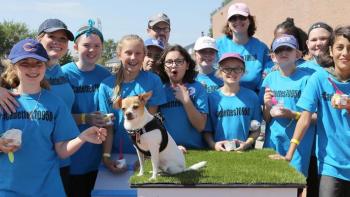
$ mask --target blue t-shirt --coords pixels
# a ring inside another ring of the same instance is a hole
[[[299,65],[297,66],[300,68],[304,68],[302,69],[311,74],[312,74],[318,71],[322,71],[325,69],[323,68],[317,63],[315,59],[307,61],[306,61]]]
[[[223,81],[215,75],[216,71],[214,71],[208,74],[205,74],[199,73],[196,78],[196,81],[200,82],[205,88],[207,92],[207,93],[211,93],[215,91],[222,86],[223,86]]]
[[[213,93],[208,95],[209,105],[209,118],[207,122],[205,131],[210,131],[214,133],[214,142],[225,140],[239,139],[240,140],[245,141],[248,139],[250,130],[250,123],[253,119],[261,122],[262,118],[261,106],[257,94],[251,90],[240,86],[240,89],[235,96],[228,96],[223,94],[221,89],[219,89]]]
[[[295,111],[300,111],[300,109],[296,106],[301,94],[305,87],[309,78],[310,74],[297,67],[294,73],[289,76],[282,76],[279,70],[271,73],[264,79],[261,90],[260,97],[262,101],[266,86],[270,88],[278,102],[283,102],[283,107]],[[290,145],[290,141],[293,136],[296,124],[295,119],[281,118],[271,118],[271,121],[266,126],[266,130],[264,147],[269,147],[274,149],[281,155],[286,155]],[[313,141],[315,133],[314,125],[311,124],[306,135],[304,137],[296,151],[291,162],[291,165],[306,176],[308,175],[308,169],[310,158]]]
[[[163,116],[165,120],[165,126],[168,131],[178,145],[186,146],[184,147],[189,148],[195,148],[197,149],[207,147],[207,146],[202,137],[202,134],[197,131],[191,124],[184,107],[182,103],[175,98],[173,88],[169,84],[165,84],[164,88],[166,96],[166,103],[160,106],[160,111]],[[208,114],[208,97],[205,89],[199,82],[195,81],[196,82],[189,84],[185,84],[189,92],[191,100],[198,111],[205,114]]]
[[[102,82],[100,86],[99,93],[99,102],[100,110],[105,113],[114,113],[115,119],[114,123],[114,127],[115,133],[113,141],[113,152],[120,152],[120,143],[122,143],[122,152],[127,153],[136,153],[136,151],[129,136],[126,131],[124,127],[124,118],[122,110],[116,110],[112,108],[113,101],[116,97],[114,94],[114,89],[116,82],[116,76],[114,75],[109,77]],[[152,95],[146,104],[149,106],[158,106],[165,103],[165,94],[162,88],[162,83],[159,77],[155,74],[151,72],[140,71],[137,77],[132,82],[122,83],[121,88],[121,98],[125,98],[129,96],[134,96],[151,91],[152,91]]]
[[[90,113],[97,111],[99,111],[98,96],[98,90],[101,82],[107,77],[111,75],[109,71],[97,64],[93,70],[89,71],[81,71],[73,61],[63,66],[62,69],[66,75],[75,95],[75,99],[73,104],[72,111],[73,114]],[[71,166],[70,168],[71,174],[75,175],[84,174],[93,171],[97,170],[101,160],[102,152],[102,145],[99,144],[85,143],[75,154],[71,156]],[[78,125],[80,131],[83,131],[92,125],[83,124],[85,125]]]
[[[55,95],[63,100],[67,106],[69,110],[69,112],[71,111],[74,100],[74,93],[69,83],[67,78],[63,72],[60,65],[57,64],[47,68],[45,74],[45,79],[49,81],[50,87],[50,91]],[[60,166],[62,167],[70,165],[70,158],[66,158],[68,159],[62,159],[60,162]]]
[[[23,196],[54,196],[61,197],[65,195],[59,172],[59,160],[54,148],[55,143],[69,140],[74,138],[79,134],[78,129],[64,102],[59,98],[55,96],[47,90],[42,90],[41,94],[23,95],[15,98],[20,105],[12,115],[4,114],[0,114],[1,123],[0,124],[0,135],[6,131],[13,128],[22,130],[22,141],[21,148],[14,153],[14,163],[9,162],[7,154],[0,153],[0,196],[12,197]]]
[[[328,79],[329,78],[334,82],[339,90],[348,95],[350,94],[350,82],[340,82],[327,72],[325,70],[320,72],[315,72],[310,78],[297,104],[297,106],[309,112],[313,112],[317,109],[318,118],[317,116],[316,154],[318,161],[318,170],[321,175],[332,176],[344,180],[350,181],[350,118],[349,114],[345,109],[341,110],[333,108],[331,104],[331,99],[335,92],[335,88],[333,87]]]
[[[262,79],[262,75],[265,67],[266,67],[267,63],[271,61],[269,54],[269,50],[267,46],[262,42],[256,38],[251,37],[247,43],[243,45],[235,43],[228,37],[225,35],[219,38],[218,38],[216,42],[218,50],[218,57],[220,58],[224,53],[233,52],[238,53],[244,58],[245,64],[246,72],[240,80],[240,85],[250,89],[256,92],[259,90]]]

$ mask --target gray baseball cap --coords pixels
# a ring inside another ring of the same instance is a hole
[[[156,24],[160,22],[164,22],[167,23],[170,27],[170,20],[169,18],[166,14],[162,13],[158,13],[158,14],[153,16],[149,18],[148,25],[149,27],[153,27]]]
[[[68,39],[71,41],[75,40],[74,39],[74,36],[72,32],[68,30],[67,26],[61,20],[57,19],[47,19],[40,25],[38,30],[38,34],[40,34],[43,32],[49,33],[54,32],[60,30],[64,30],[66,34]]]

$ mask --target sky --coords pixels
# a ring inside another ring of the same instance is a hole
[[[179,44],[185,46],[195,42],[196,39],[201,36],[201,32],[207,34],[210,27],[210,14],[215,10],[220,7],[222,0],[113,0],[62,0],[58,1],[48,0],[0,0],[1,8],[0,21],[3,22],[3,20],[26,23],[30,30],[36,31],[41,23],[48,18],[57,18],[65,22],[69,29],[74,33],[82,26],[87,24],[88,19],[100,19],[102,24],[102,29],[105,39],[112,39],[117,41],[123,36],[127,34],[137,34],[143,38],[147,38],[147,34],[146,30],[149,17],[161,12],[167,13],[171,21],[171,30],[169,43],[174,44]]]

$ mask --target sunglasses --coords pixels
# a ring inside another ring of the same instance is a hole
[[[231,22],[238,21],[236,20],[244,21],[248,19],[248,17],[241,15],[234,15],[230,17],[229,20]]]

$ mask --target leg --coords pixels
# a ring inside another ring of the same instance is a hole
[[[329,176],[321,175],[320,179],[319,192],[319,196],[322,197],[341,197],[345,196],[343,194],[342,188],[343,181],[334,177]]]
[[[311,156],[310,161],[309,169],[308,172],[308,176],[306,182],[307,180],[307,197],[318,197],[319,195],[318,189],[319,187],[319,181],[317,163],[317,159],[315,156]]]
[[[143,176],[144,172],[144,155],[145,154],[141,153],[135,146],[137,154],[139,161],[140,166],[139,167],[139,172],[137,176]]]
[[[97,172],[99,171],[94,171],[81,175],[71,175],[71,191],[69,195],[69,196],[76,197],[74,196],[85,197],[91,197],[91,192],[93,189],[97,175]]]
[[[152,171],[152,178],[151,176],[150,180],[155,179],[156,179],[157,173],[158,173],[159,161],[159,145],[154,144],[150,146],[150,150],[149,150],[151,154],[152,169],[153,173]]]
[[[66,195],[69,196],[70,186],[71,182],[70,184],[70,176],[69,171],[70,173],[70,168],[69,166],[65,166],[65,167],[60,168],[60,175],[64,188]]]

